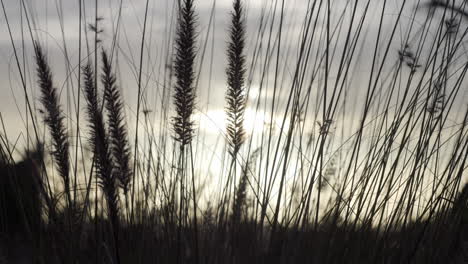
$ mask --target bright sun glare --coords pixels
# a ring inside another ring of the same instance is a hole
[[[213,109],[206,112],[199,112],[195,115],[194,119],[199,125],[201,130],[207,133],[212,134],[217,134],[221,133],[225,134],[226,130],[226,115],[224,109]],[[270,121],[270,114],[261,110],[257,111],[256,109],[250,107],[246,107],[244,115],[244,128],[247,135],[252,135],[261,133],[265,129],[269,127]],[[273,122],[275,127],[282,125],[278,122],[277,118],[273,117]]]

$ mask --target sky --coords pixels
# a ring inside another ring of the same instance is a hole
[[[12,1],[8,0],[3,2],[13,39],[24,76],[33,103],[37,103],[38,92],[35,82],[31,35],[45,47],[54,75],[55,85],[62,91],[61,96],[63,104],[69,104],[71,100],[76,100],[79,32],[79,10],[78,1],[41,0]],[[200,53],[205,52],[203,62],[198,56],[197,61],[200,79],[198,83],[198,105],[204,113],[199,113],[200,117],[208,115],[202,122],[208,127],[221,127],[224,123],[221,113],[224,107],[225,84],[226,46],[227,32],[231,2],[226,0],[196,1],[198,42]],[[174,38],[168,31],[173,26],[175,2],[170,0],[149,1],[148,18],[143,67],[143,91],[148,99],[148,108],[157,103],[161,96],[161,71],[168,66],[167,45]],[[118,37],[118,59],[119,83],[126,102],[129,119],[135,116],[138,80],[137,76],[146,0],[131,1],[122,0],[120,27]],[[20,135],[26,126],[26,117],[24,111],[24,92],[14,54],[5,16],[0,17],[0,76],[4,81],[0,86],[5,95],[0,98],[0,110],[7,125],[7,129],[13,137]],[[103,19],[100,25],[104,30],[100,37],[105,48],[111,47],[117,22],[120,1],[114,0],[98,1],[98,16]],[[271,1],[252,1],[245,2],[248,47],[246,53],[251,55],[260,20],[261,12],[271,12],[273,5]],[[286,15],[285,26],[294,34],[298,34],[308,0],[287,1],[285,14],[294,14],[294,16]],[[94,23],[95,0],[85,0],[83,12],[86,21],[81,24]],[[93,45],[93,34],[88,31],[88,42]],[[258,86],[252,85],[252,95],[259,90]],[[213,111],[208,112],[201,106],[209,106]],[[82,48],[86,49],[85,38],[83,34]],[[252,123],[256,120],[251,116],[246,118]],[[74,112],[72,108],[68,108],[70,116]],[[27,19],[31,25],[31,33],[28,28]],[[22,8],[26,6],[27,18]]]
[[[26,126],[24,91],[6,23],[8,19],[20,66],[24,73],[27,89],[32,99],[32,103],[36,105],[38,95],[35,83],[31,35],[45,47],[54,75],[55,84],[61,91],[61,99],[69,116],[73,117],[75,110],[72,103],[77,101],[77,80],[79,29],[79,1],[45,0],[4,0],[5,13],[0,18],[0,77],[3,81],[0,86],[4,93],[0,98],[0,111],[7,127],[8,133],[13,138],[20,136]],[[226,52],[229,17],[231,0],[204,0],[195,2],[197,17],[198,46],[197,73],[199,77],[197,88],[197,104],[200,121],[207,132],[217,134],[216,128],[222,131],[225,123],[222,117],[226,84]],[[114,40],[117,24],[119,27],[117,37],[118,82],[124,97],[129,121],[135,118],[138,89],[138,69],[146,0],[100,0],[98,4],[98,17],[102,18],[100,25],[103,30],[99,37],[103,48],[109,49]],[[151,111],[156,124],[163,91],[164,71],[170,67],[171,58],[166,55],[172,53],[174,24],[175,0],[150,0],[149,4],[145,46],[143,55],[142,94],[147,99],[144,107]],[[285,1],[283,28],[284,32],[280,62],[284,74],[282,79],[284,86],[289,86],[299,50],[300,38],[308,6],[312,3],[307,0]],[[266,33],[260,39],[264,51],[269,36],[267,32],[272,21],[274,36],[280,20],[271,21],[274,8],[279,12],[281,1],[265,0],[245,0],[247,35],[247,62],[251,63],[259,35],[259,26],[263,23]],[[359,47],[361,53],[354,66],[353,86],[359,87],[369,74],[370,61],[365,59],[374,46],[382,2],[371,1],[370,12],[365,21]],[[272,65],[267,70],[257,69],[251,76],[249,84],[251,91],[247,113],[259,113],[254,109],[257,98],[268,98],[272,96],[270,92],[274,77]],[[87,28],[86,24],[94,22],[96,0],[81,0],[83,4],[83,38],[82,43],[83,53],[93,54],[93,35]],[[416,1],[407,1],[399,26],[390,51],[392,60],[403,45],[402,41],[416,6]],[[384,16],[382,43],[389,35],[389,30],[403,1],[389,1]],[[331,9],[332,23],[337,22],[343,9],[349,9],[345,14],[350,16],[349,0],[334,0]],[[415,20],[416,25],[423,22],[427,14],[426,1],[422,1]],[[248,127],[253,127],[255,123],[262,123],[254,116],[247,116]],[[271,88],[261,89],[261,71],[268,72],[262,86]],[[357,99],[364,89],[356,88],[353,93]],[[287,97],[287,89],[283,89],[285,93],[278,97],[282,106],[282,99]],[[363,11],[365,1],[361,1],[357,13]],[[341,49],[344,41],[336,41],[337,50]],[[318,23],[319,29],[325,22],[325,16]],[[260,61],[265,59],[266,54],[259,54]],[[28,20],[32,28],[29,32]],[[265,19],[262,23],[262,13]]]
[[[19,148],[27,142],[26,128],[30,128],[25,107],[24,87],[21,80],[11,39],[15,46],[20,68],[24,75],[26,88],[34,110],[40,110],[38,88],[35,81],[31,36],[45,47],[54,76],[54,84],[60,90],[69,128],[76,126],[76,109],[78,88],[79,12],[78,0],[3,0],[4,11],[0,18],[0,110],[8,139]],[[275,81],[275,59],[264,69],[263,62],[275,57],[275,49],[281,1],[267,0],[245,0],[247,36],[246,56],[248,65],[248,85],[250,92],[245,115],[245,127],[250,138],[259,138],[264,130],[271,126],[277,130],[281,127],[282,109],[287,104],[287,96],[292,86],[293,73],[298,57],[303,24],[312,1],[306,0],[285,0],[283,27],[283,38],[279,60],[279,93],[272,125],[270,121],[269,101],[272,97],[272,87]],[[213,171],[219,170],[223,159],[222,154],[225,129],[224,100],[226,88],[226,50],[231,0],[196,0],[198,54],[196,63],[197,77],[197,110],[194,118],[200,131],[196,140],[199,147],[207,150],[200,162],[210,161]],[[103,32],[99,35],[100,46],[109,50],[116,36],[116,57],[118,84],[122,92],[125,103],[126,119],[133,137],[136,120],[136,106],[138,90],[138,76],[146,0],[99,0],[97,12]],[[173,41],[175,0],[149,0],[142,66],[142,110],[148,110],[148,120],[140,121],[140,126],[144,128],[148,121],[157,135],[172,130],[159,126],[173,114],[163,117],[161,111],[171,107],[171,97],[163,98],[163,94],[170,89],[169,81]],[[340,109],[339,125],[347,131],[333,131],[336,135],[343,133],[339,141],[332,143],[338,146],[356,131],[363,104],[362,102],[369,76],[380,17],[384,16],[380,43],[386,43],[390,37],[391,29],[403,0],[392,0],[383,14],[381,1],[371,1],[369,13],[365,20],[357,49],[358,55],[352,64],[352,76],[349,82],[348,100],[346,108]],[[417,1],[407,1],[396,34],[390,46],[388,58],[382,70],[385,77],[398,62],[398,52],[404,46],[403,40],[410,25],[414,22],[415,28],[409,43],[415,42],[428,10],[426,0],[416,9]],[[94,22],[96,0],[83,0],[82,41],[82,62],[86,62],[85,54],[89,54],[94,60],[94,37],[86,24]],[[334,0],[331,9],[331,23],[345,28],[350,24],[351,0]],[[318,89],[312,89],[311,109],[306,118],[306,136],[318,131],[316,112],[320,112]],[[336,35],[335,45],[337,58],[344,47],[344,30]],[[461,114],[467,97],[465,89],[455,103]],[[339,59],[332,57],[330,81],[336,76]],[[324,42],[316,41],[311,44],[313,51],[323,49]],[[317,23],[318,30],[323,30],[326,20],[322,14]],[[272,48],[267,55],[269,32],[272,24]],[[360,1],[357,10],[358,14],[364,11],[365,1]],[[310,85],[318,88],[323,84],[323,80],[318,79]],[[258,54],[255,69],[250,68],[254,58],[253,54]],[[381,59],[386,50],[380,49],[375,57]],[[39,111],[35,111],[38,115],[38,122],[42,125]],[[383,95],[387,92],[382,88],[378,93]],[[145,129],[141,129],[142,137],[146,136]],[[274,21],[272,15],[275,9],[277,13]],[[10,38],[7,20],[12,34]],[[432,35],[436,28],[428,30]],[[459,58],[463,59],[467,55],[461,54]],[[305,81],[310,81],[310,73]],[[417,11],[413,21],[412,14]]]

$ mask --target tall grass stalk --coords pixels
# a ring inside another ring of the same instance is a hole
[[[104,193],[106,199],[108,212],[110,218],[114,241],[115,262],[121,263],[119,252],[119,230],[120,226],[119,221],[119,196],[118,194],[116,174],[113,163],[109,143],[109,139],[105,128],[103,115],[101,110],[101,106],[98,99],[98,93],[95,84],[95,75],[91,65],[87,64],[83,69],[84,87],[84,91],[87,103],[87,110],[88,120],[90,127],[90,141],[95,159],[95,165],[97,173],[97,177]]]
[[[39,43],[34,43],[35,56],[36,60],[38,81],[42,94],[41,101],[45,109],[45,113],[44,122],[48,125],[53,142],[52,141],[53,147],[52,153],[58,168],[59,175],[62,179],[64,187],[64,191],[68,208],[72,208],[72,202],[70,184],[69,144],[68,139],[68,133],[64,123],[65,117],[61,108],[57,90],[53,85],[52,73],[41,47]]]
[[[176,115],[173,118],[173,126],[175,134],[175,139],[179,146],[179,155],[177,165],[178,167],[176,177],[180,181],[179,198],[179,227],[178,242],[180,247],[181,239],[180,228],[184,226],[187,219],[189,205],[184,202],[189,198],[184,195],[189,192],[187,175],[191,174],[193,210],[194,215],[193,217],[195,232],[195,254],[198,256],[197,217],[197,210],[194,175],[193,171],[192,152],[191,146],[194,130],[193,113],[194,115],[196,93],[194,85],[195,77],[194,63],[196,54],[196,35],[195,28],[196,18],[193,0],[184,0],[179,2],[178,25],[176,30],[174,70],[175,82],[174,102]],[[197,262],[199,257],[196,257]]]
[[[116,84],[116,78],[113,72],[107,53],[103,49],[102,54],[102,64],[103,62],[101,79],[104,89],[105,107],[107,111],[107,116],[109,131],[109,139],[113,160],[115,163],[115,175],[124,194],[126,210],[129,210],[128,199],[129,189],[132,179],[132,174],[130,160],[131,155],[128,140],[128,134],[125,121],[124,111],[124,107],[120,92]]]

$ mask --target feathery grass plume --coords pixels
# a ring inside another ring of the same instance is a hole
[[[175,54],[174,66],[176,82],[175,87],[174,100],[176,115],[173,119],[173,125],[175,133],[175,140],[179,143],[180,151],[180,155],[179,164],[180,168],[178,177],[180,181],[179,224],[177,233],[178,255],[182,249],[181,240],[181,229],[183,224],[184,218],[188,217],[188,206],[184,205],[185,187],[186,176],[189,162],[187,160],[188,156],[185,152],[187,151],[186,146],[190,144],[192,140],[194,131],[194,124],[192,120],[195,104],[195,83],[194,62],[196,54],[196,37],[195,28],[196,18],[193,0],[184,0],[179,2],[178,23],[175,42]],[[199,263],[198,248],[197,206],[196,200],[194,172],[192,165],[191,181],[192,187],[193,215],[194,240],[195,263]]]
[[[244,53],[245,41],[245,24],[243,14],[243,7],[240,0],[236,0],[233,5],[233,12],[231,12],[230,39],[227,50],[228,59],[227,78],[228,87],[226,95],[227,106],[226,111],[228,121],[227,130],[228,140],[230,149],[229,152],[235,161],[238,152],[245,139],[245,132],[243,127],[245,106],[245,91],[244,86],[246,69],[245,68],[245,57]]]
[[[104,87],[105,106],[107,111],[108,124],[112,155],[115,161],[115,176],[118,180],[121,187],[126,197],[128,192],[130,183],[132,178],[132,172],[130,168],[130,149],[128,141],[128,134],[124,117],[123,102],[121,98],[120,92],[116,84],[116,79],[115,75],[112,71],[111,63],[108,58],[107,54],[103,49],[102,54],[102,60],[103,64],[102,68],[103,72],[101,76],[101,80]]]
[[[113,230],[114,238],[116,259],[117,263],[120,263],[120,259],[118,247],[119,243],[118,235],[119,225],[118,212],[119,214],[118,199],[118,191],[116,187],[116,178],[109,146],[109,140],[106,133],[103,116],[101,111],[101,107],[97,95],[97,90],[95,84],[95,80],[94,73],[90,64],[89,63],[83,68],[84,80],[84,91],[87,103],[87,108],[88,120],[90,124],[90,141],[94,154],[96,160],[95,164],[99,181],[107,201],[108,211]]]
[[[40,101],[45,109],[45,116],[44,120],[50,131],[52,138],[53,150],[52,154],[57,164],[59,174],[63,181],[65,194],[66,196],[68,206],[71,206],[70,182],[69,167],[70,169],[69,158],[69,145],[67,131],[64,122],[65,118],[59,102],[58,90],[53,86],[52,73],[45,55],[39,43],[35,42],[34,46],[37,76],[41,92],[41,97]]]
[[[191,142],[194,130],[194,124],[191,119],[194,111],[195,103],[195,96],[194,81],[195,77],[194,70],[194,62],[196,54],[195,49],[195,24],[196,18],[195,16],[193,0],[183,0],[179,12],[178,25],[175,43],[176,52],[174,65],[176,81],[175,86],[174,102],[176,110],[176,115],[173,119],[173,123],[175,134],[175,138],[180,144],[181,149]]]
[[[457,6],[455,6],[455,2],[450,1],[446,0],[432,0],[426,4],[430,7],[429,8],[433,9],[437,8],[448,9],[452,10],[458,13],[463,16],[463,17],[468,18],[468,12],[463,9],[463,5]]]
[[[232,183],[232,179],[236,174],[236,160],[237,154],[245,139],[245,132],[243,127],[245,106],[245,91],[244,87],[245,77],[245,58],[244,54],[245,40],[245,25],[243,15],[243,8],[240,0],[236,0],[233,4],[233,11],[231,11],[231,22],[229,30],[229,40],[227,49],[228,65],[226,70],[228,87],[226,93],[226,101],[227,105],[225,110],[227,117],[227,138],[229,150],[228,151],[232,158],[227,180],[225,189],[229,189]],[[226,215],[224,211],[224,204],[221,211],[221,219]],[[236,201],[234,201],[234,210],[236,206]],[[230,203],[227,196],[227,203]],[[234,215],[240,212],[233,212]]]

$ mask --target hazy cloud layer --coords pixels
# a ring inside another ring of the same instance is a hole
[[[22,1],[6,0],[5,4],[7,15],[21,68],[26,70],[24,76],[32,102],[36,103],[37,96],[30,34],[46,46],[54,74],[55,85],[61,89],[62,102],[67,105],[67,112],[73,119],[77,90],[78,43],[79,37],[79,10],[78,1],[43,0],[27,0],[23,1],[33,32],[29,32],[26,16],[22,8]],[[207,1],[195,1],[198,14],[199,55],[204,52],[203,65],[199,56],[198,66],[202,65],[198,89],[199,96],[197,100],[201,116],[208,114],[206,103],[216,113],[223,110],[225,89],[225,53],[231,4],[230,0]],[[120,26],[117,32],[118,74],[126,103],[129,121],[134,118],[137,98],[137,75],[146,0],[105,0],[99,2],[98,16],[102,18],[101,26],[104,31],[99,37],[103,46],[109,48],[115,36],[120,3],[122,4]],[[145,107],[153,110],[154,120],[158,120],[158,109],[164,89],[163,84],[169,77],[163,71],[170,68],[172,45],[174,27],[175,1],[169,0],[149,1],[147,34],[144,47],[143,80],[143,90],[146,100]],[[274,82],[274,60],[265,64],[275,51],[281,1],[261,0],[246,1],[248,37],[248,62],[250,67],[254,51],[259,52],[253,77],[252,88],[254,92],[249,101],[251,107],[255,110],[257,98],[264,102],[272,97],[271,88]],[[4,16],[0,17],[0,72],[1,84],[0,111],[14,138],[24,130],[26,120],[23,89]],[[279,63],[281,67],[280,95],[277,102],[279,106],[285,105],[296,65],[307,7],[313,3],[306,0],[285,1],[283,38]],[[359,56],[353,63],[352,89],[354,97],[350,97],[351,102],[362,96],[370,71],[370,58],[373,51],[381,13],[381,3],[371,1],[371,11],[366,18],[357,52]],[[397,52],[402,47],[415,5],[409,0],[406,5],[383,72],[387,73],[398,59]],[[84,0],[82,34],[83,62],[87,53],[93,57],[93,36],[86,24],[95,22],[95,0]],[[380,40],[383,44],[390,36],[390,29],[396,18],[402,1],[392,1],[384,14],[383,33]],[[337,15],[351,3],[344,0],[332,1],[332,25],[342,19],[349,21],[349,10],[343,18]],[[415,27],[420,26],[427,14],[427,7],[420,5],[415,21]],[[269,31],[275,4],[277,4],[270,49],[267,55]],[[326,16],[321,16],[322,21],[317,21],[317,31],[322,34]],[[346,29],[337,30],[334,36],[343,40]],[[343,41],[338,41],[335,56],[339,56],[343,46]],[[323,43],[316,42],[313,50],[323,49]],[[330,77],[336,74],[337,66],[332,64]],[[317,90],[313,88],[311,98],[319,97]],[[363,12],[366,3],[362,3],[356,12]],[[319,85],[322,80],[316,79],[311,85]],[[257,44],[262,43],[261,51],[255,50]],[[321,59],[316,53],[313,61]],[[68,61],[64,57],[65,51],[68,56]],[[214,19],[210,25],[210,18]]]

